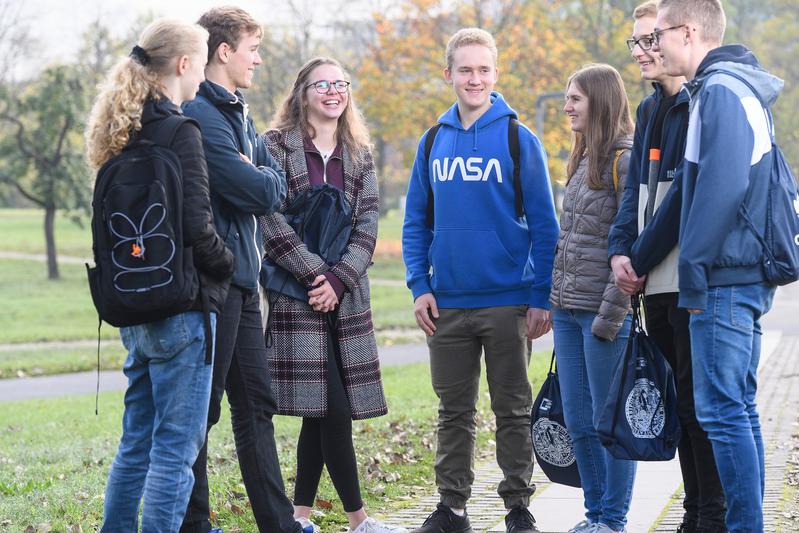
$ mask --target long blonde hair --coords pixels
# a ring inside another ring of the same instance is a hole
[[[199,53],[208,38],[208,32],[199,26],[174,20],[162,19],[149,24],[140,36],[138,47],[144,51],[146,59],[126,57],[119,60],[101,86],[91,112],[85,133],[86,155],[91,168],[97,169],[123,149],[133,133],[141,129],[141,119],[144,102],[149,98],[158,99],[162,90],[160,79],[168,73],[178,57]]]
[[[572,147],[567,166],[568,180],[574,175],[583,157],[588,157],[587,181],[590,189],[601,189],[607,187],[601,180],[602,171],[609,163],[619,140],[633,133],[634,127],[630,114],[628,101],[622,78],[616,69],[606,64],[590,64],[581,68],[570,76],[566,85],[566,91],[572,83],[588,98],[588,115],[585,127],[583,132],[575,132]]]
[[[332,65],[341,69],[346,79],[350,77],[340,63],[334,59],[326,57],[318,57],[308,61],[300,70],[293,86],[281,104],[277,113],[269,127],[282,131],[300,128],[314,138],[315,130],[308,120],[307,113],[303,100],[303,95],[311,73],[315,68],[321,65]],[[336,132],[337,141],[343,144],[356,161],[361,161],[365,154],[371,147],[370,136],[363,115],[358,109],[351,91],[350,92],[347,106],[338,120]]]

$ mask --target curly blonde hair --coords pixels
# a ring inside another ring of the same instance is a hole
[[[86,157],[91,167],[96,170],[111,158],[120,153],[135,132],[141,129],[141,119],[144,102],[149,98],[160,99],[162,89],[160,79],[169,73],[178,57],[200,53],[208,38],[208,32],[200,26],[163,18],[148,25],[139,38],[139,46],[147,55],[146,65],[131,57],[125,57],[119,60],[103,83],[91,111],[85,133]]]

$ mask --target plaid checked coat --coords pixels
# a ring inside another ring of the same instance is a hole
[[[344,384],[354,419],[373,418],[387,413],[371,314],[369,282],[366,272],[375,248],[378,220],[378,189],[371,154],[367,153],[363,163],[355,162],[345,148],[342,152],[345,195],[353,210],[353,228],[349,243],[340,262],[330,267],[317,255],[309,252],[281,213],[260,217],[260,227],[264,238],[266,254],[308,287],[317,275],[329,270],[339,278],[346,288],[338,307],[338,318],[335,335],[338,340]],[[305,302],[269,292],[272,344],[267,349],[273,389],[280,414],[310,417],[324,417],[327,412],[327,323],[325,314],[316,312]],[[264,141],[269,151],[286,172],[288,192],[281,211],[300,193],[310,187],[301,130],[288,131],[271,130],[264,134]]]

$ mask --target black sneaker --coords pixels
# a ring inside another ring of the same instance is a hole
[[[526,507],[515,507],[505,516],[506,532],[509,533],[540,533],[540,531],[535,524],[535,520],[533,516]]]
[[[459,516],[452,511],[449,507],[439,502],[435,511],[429,515],[420,528],[412,530],[411,533],[472,533],[470,522],[467,514],[464,510],[464,516]]]

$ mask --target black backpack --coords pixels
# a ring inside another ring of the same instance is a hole
[[[519,121],[514,117],[509,117],[508,126],[508,144],[510,153],[514,164],[513,177],[513,182],[515,197],[515,210],[517,218],[523,218],[524,214],[522,190],[520,179],[520,166]],[[438,123],[430,128],[425,139],[424,154],[425,152],[425,161],[428,162],[437,133],[443,124]],[[428,198],[427,213],[427,225],[432,229],[434,225],[434,203],[432,186],[430,186]]]
[[[180,125],[192,119],[173,114],[153,125],[153,130],[132,140],[120,153],[105,163],[98,172],[92,200],[92,227],[94,268],[86,264],[92,298],[101,320],[118,327],[136,325],[160,320],[190,309],[199,294],[199,278],[193,262],[192,247],[183,245],[183,187],[181,165],[177,155],[169,147]]]

